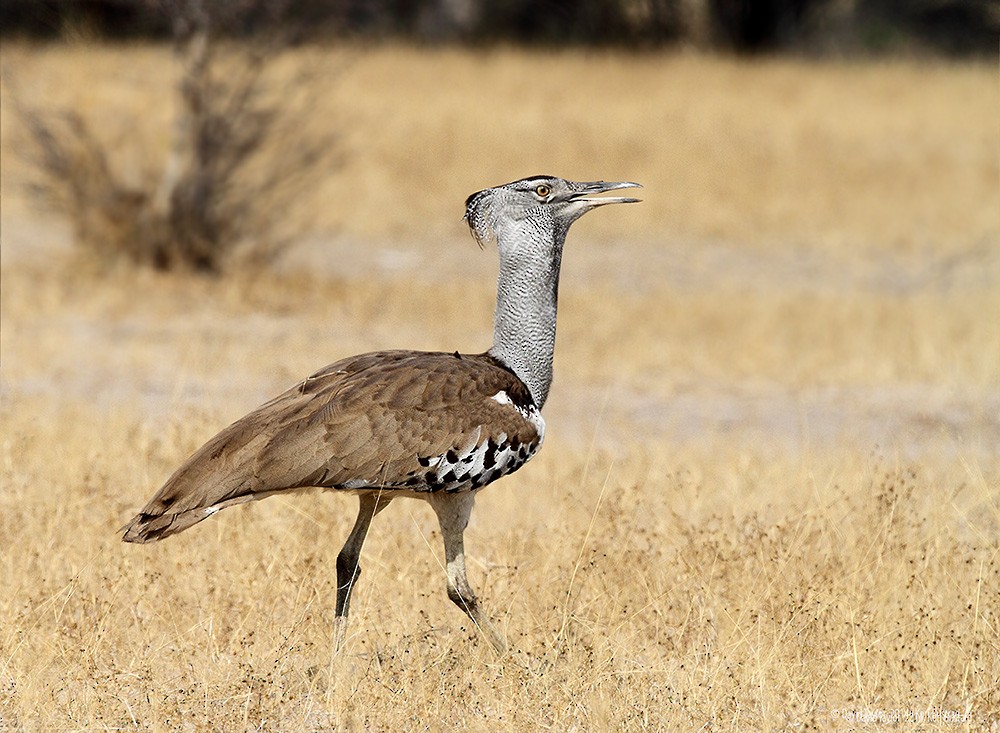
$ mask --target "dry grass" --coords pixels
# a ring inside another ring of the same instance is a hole
[[[888,722],[850,716],[925,715],[922,730],[991,730],[1000,718],[1000,456],[1000,336],[990,315],[1000,311],[996,70],[975,67],[826,65],[773,61],[748,66],[703,58],[490,54],[385,49],[358,54],[316,114],[340,115],[355,154],[296,215],[339,233],[302,246],[282,274],[246,273],[225,283],[144,273],[92,273],[65,255],[65,233],[27,208],[17,192],[16,123],[3,109],[2,441],[0,445],[0,730],[498,730],[883,729]],[[471,350],[485,346],[492,301],[492,257],[467,242],[458,220],[463,196],[481,185],[543,171],[578,177],[634,178],[646,184],[644,205],[596,213],[577,226],[567,257],[548,446],[525,470],[482,493],[468,536],[472,578],[516,651],[499,661],[447,600],[433,515],[423,504],[396,502],[372,528],[345,653],[331,655],[334,558],[353,518],[354,500],[341,496],[289,497],[229,511],[180,537],[152,547],[124,546],[113,534],[179,461],[225,423],[324,362],[366,349],[401,346]],[[73,102],[112,137],[127,127],[110,105],[150,110],[135,133],[155,148],[168,132],[148,101],[168,53],[160,49],[4,49],[4,60],[42,100]]]
[[[79,406],[55,408],[42,427],[22,410],[4,417],[12,438],[5,445],[4,535],[13,551],[5,553],[4,667],[7,723],[33,730],[115,727],[150,729],[512,729],[662,730],[714,726],[737,729],[774,729],[794,724],[834,728],[830,709],[960,709],[978,730],[998,714],[996,497],[975,467],[907,468],[862,456],[840,456],[837,463],[761,460],[735,449],[676,453],[640,446],[615,459],[557,440],[529,473],[483,496],[470,534],[479,582],[517,651],[498,662],[446,600],[433,519],[423,505],[394,504],[370,537],[348,648],[332,659],[330,641],[334,558],[350,521],[345,497],[277,500],[220,519],[184,539],[137,552],[120,544],[112,533],[140,497],[209,430],[209,421],[164,425],[123,411],[95,413]],[[53,443],[66,458],[51,460]]]

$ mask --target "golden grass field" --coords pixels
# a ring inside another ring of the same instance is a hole
[[[114,147],[121,171],[139,171],[164,150],[169,132],[170,51],[159,47],[6,46],[3,52],[0,578],[0,731],[883,730],[998,731],[1000,716],[1000,96],[996,67],[923,62],[739,61],[683,54],[641,55],[382,48],[300,52],[287,63],[328,64],[332,74],[305,125],[335,125],[343,132],[344,163],[288,216],[312,232],[272,271],[239,270],[223,280],[95,267],[74,253],[67,224],[32,205],[24,191],[23,131],[8,99],[12,87],[31,104],[77,108]],[[554,393],[547,409],[547,446],[528,467],[481,493],[467,536],[471,580],[512,645],[499,659],[447,599],[439,532],[424,503],[397,501],[373,523],[344,650],[333,654],[334,560],[357,511],[352,496],[300,494],[232,509],[161,545],[125,546],[115,534],[174,468],[216,430],[323,364],[363,350],[400,347],[474,351],[489,346],[495,255],[477,250],[460,221],[463,197],[479,188],[536,173],[642,182],[642,205],[599,210],[576,225],[566,248]]]

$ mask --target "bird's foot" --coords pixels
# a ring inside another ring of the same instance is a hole
[[[489,618],[482,612],[477,604],[468,610],[468,614],[480,633],[484,636],[499,656],[505,655],[508,648],[506,640],[504,636]]]

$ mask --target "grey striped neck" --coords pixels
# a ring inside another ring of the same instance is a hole
[[[500,257],[494,327],[494,343],[488,352],[509,367],[527,387],[536,406],[541,409],[547,398],[552,383],[560,265],[567,228],[554,227],[552,221],[528,219],[508,223],[497,231],[497,241]]]

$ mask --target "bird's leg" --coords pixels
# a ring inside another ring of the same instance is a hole
[[[506,650],[506,643],[503,637],[483,611],[467,579],[464,552],[464,531],[467,526],[475,498],[474,492],[467,492],[448,494],[444,492],[436,492],[430,495],[432,507],[437,515],[442,532],[446,557],[447,585],[449,598],[465,612],[498,653],[502,655]]]
[[[372,519],[390,503],[391,499],[389,495],[374,493],[361,493],[358,517],[350,534],[336,560],[337,576],[337,590],[336,615],[338,619],[348,616],[351,592],[355,583],[361,572],[359,561],[362,547]]]

